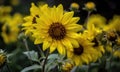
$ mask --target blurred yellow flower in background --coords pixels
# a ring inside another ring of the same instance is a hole
[[[95,14],[91,15],[88,19],[87,24],[87,28],[92,24],[96,27],[94,28],[100,29],[104,28],[104,27],[106,24],[106,19],[102,16],[98,14]]]
[[[120,20],[120,16],[119,15],[115,15],[113,18],[113,19],[110,20],[107,27],[109,28],[106,30],[114,30],[119,33],[120,31],[120,26],[119,28]]]
[[[63,7],[61,4],[56,7],[55,6],[45,11],[40,17],[40,18],[37,19],[37,26],[34,28],[36,28],[34,32],[33,31],[33,36],[35,39],[34,43],[37,44],[39,44],[43,43],[43,50],[45,50],[49,48],[50,46],[50,53],[51,53],[57,49],[60,54],[64,54],[66,53],[66,49],[70,49],[71,51],[73,48],[73,44],[74,46],[78,45],[78,43],[75,39],[77,36],[78,38],[78,34],[77,33],[80,29],[81,31],[82,26],[78,24],[76,24],[79,20],[81,18],[77,17],[73,17],[74,13],[75,12],[66,12],[64,13]]]
[[[19,28],[23,21],[21,14],[16,13],[16,14],[13,15],[15,16],[8,17],[5,22],[3,26],[2,25],[2,29],[1,36],[2,36],[5,43],[8,44],[12,42],[18,41],[17,40],[17,38],[20,31],[20,28]]]

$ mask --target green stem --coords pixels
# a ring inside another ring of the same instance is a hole
[[[45,57],[44,53],[38,44],[37,47],[39,51],[41,56],[44,57]]]
[[[31,58],[31,56],[29,52],[30,51],[28,45],[27,40],[25,39],[23,39],[23,41],[25,45],[25,47],[28,52],[29,57]],[[29,58],[31,65],[32,63],[32,62]]]
[[[88,11],[87,17],[85,21],[84,26],[86,27],[88,22],[89,16],[90,18],[91,11]]]
[[[46,65],[49,53],[49,49],[48,48],[46,55],[46,57],[43,64],[42,72],[45,72],[45,65]]]

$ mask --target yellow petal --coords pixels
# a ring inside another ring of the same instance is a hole
[[[61,41],[64,46],[69,50],[73,50],[73,47],[71,43],[68,39],[65,39]]]
[[[74,32],[69,32],[68,30],[67,37],[74,38],[75,38],[75,39],[79,37],[79,35],[78,34]]]
[[[70,21],[73,16],[74,12],[67,12],[63,15],[62,20],[61,22],[63,22],[61,23],[65,25],[66,24]]]
[[[68,30],[77,32],[81,30],[82,29],[82,25],[76,24],[70,24],[68,25],[69,24],[65,25],[65,28]]]
[[[65,48],[59,41],[58,44],[57,49],[59,53],[65,55]]]
[[[43,48],[44,52],[49,46],[50,48],[51,43],[49,41],[45,40],[44,40],[43,44]]]
[[[74,48],[78,48],[79,46],[79,45],[78,41],[72,38],[68,38],[73,46]]]
[[[36,40],[35,38],[34,44],[41,44],[43,41],[43,39],[41,39],[37,38]]]
[[[56,8],[57,15],[57,17],[58,15],[60,22],[63,16],[63,7],[61,3],[59,6],[58,4],[57,10]]]
[[[55,52],[56,46],[57,48],[57,43],[55,42],[53,42],[50,47],[50,52],[51,54],[54,50]]]
[[[70,20],[69,24],[73,24],[78,22],[80,19],[79,17],[74,17]]]

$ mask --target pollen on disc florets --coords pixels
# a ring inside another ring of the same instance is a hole
[[[48,31],[49,35],[53,38],[52,39],[60,40],[65,38],[64,37],[66,36],[66,30],[64,26],[60,23],[55,23],[51,24],[51,25]]]

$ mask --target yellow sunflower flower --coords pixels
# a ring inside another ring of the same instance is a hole
[[[5,22],[5,23],[2,27],[2,33],[1,34],[5,43],[8,44],[12,42],[13,42],[17,41],[18,33],[19,35],[20,28],[19,27],[21,23],[22,25],[23,19],[22,21],[22,16],[19,14],[15,14],[12,18],[12,16],[8,18]]]
[[[30,11],[30,15],[25,17],[24,19],[26,22],[21,25],[25,28],[22,29],[25,30],[25,35],[27,35],[31,34],[31,33],[34,29],[35,27],[33,26],[35,26],[37,22],[36,23],[36,19],[40,17],[40,16],[43,12],[41,11],[45,11],[45,9],[49,6],[47,5],[37,7],[33,2],[31,5]]]
[[[73,11],[71,12],[65,12],[64,14],[63,7],[61,4],[57,7],[53,6],[55,7],[51,8],[42,14],[40,18],[37,19],[37,23],[38,23],[34,32],[33,31],[33,36],[35,39],[34,43],[36,44],[40,44],[43,43],[43,50],[45,50],[50,47],[50,53],[54,51],[57,47],[58,52],[61,54],[65,54],[66,50],[65,52],[66,48],[67,48],[72,50],[73,46],[74,44],[74,46],[78,46],[78,42],[74,39],[77,37],[78,37],[78,36],[77,32],[82,28],[81,25],[76,24],[80,18],[78,17],[73,17],[74,13]]]
[[[88,64],[93,61],[94,61],[94,58],[96,60],[97,55],[96,57],[97,52],[96,54],[97,51],[92,47],[93,45],[93,43],[92,43],[86,39],[84,38],[86,37],[80,37],[78,38],[79,46],[80,47],[77,47],[73,48],[73,51],[67,50],[67,57],[71,59],[71,61],[72,59],[75,64],[75,65],[79,66],[77,65],[81,65],[85,63]]]
[[[97,37],[99,33],[100,34],[102,31],[95,28],[94,24],[89,24],[91,25],[87,26],[87,30],[84,31],[83,36],[93,43],[94,43],[93,47],[97,50],[98,58],[102,56],[102,53],[106,52],[105,51],[103,45],[101,45]],[[96,60],[97,60],[97,59],[96,58]]]
[[[7,57],[3,50],[0,49],[0,67],[2,67],[5,63],[7,61],[6,57],[7,59]]]
[[[104,27],[106,23],[106,19],[102,16],[98,14],[94,14],[96,15],[91,15],[88,19],[87,24],[88,28],[91,24],[94,24],[95,28],[101,29],[104,28]]]

